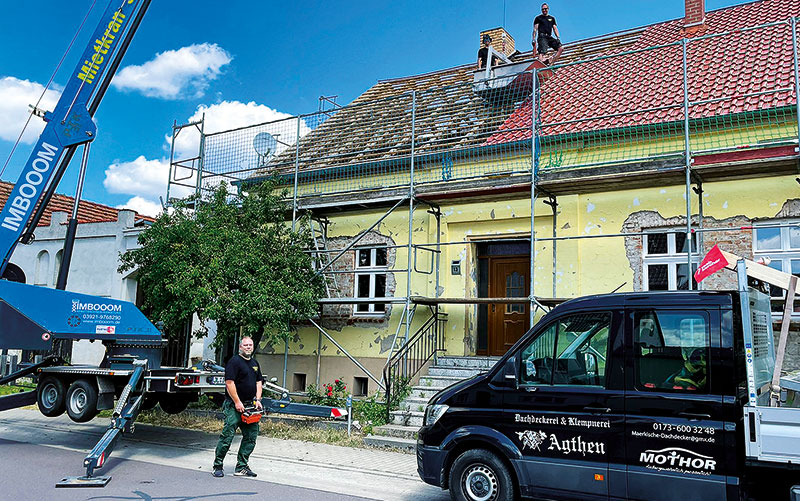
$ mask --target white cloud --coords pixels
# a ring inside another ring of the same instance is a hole
[[[38,83],[27,80],[21,80],[11,76],[0,77],[0,139],[15,142],[30,113],[29,105],[35,105],[44,90],[44,86]],[[40,117],[31,117],[31,121],[22,138],[22,143],[34,143],[46,124]],[[39,105],[41,109],[52,111],[60,95],[60,90],[48,89]]]
[[[138,195],[153,198],[165,195],[169,169],[168,160],[149,160],[141,155],[134,160],[129,162],[112,163],[105,171],[104,187],[111,193]]]
[[[116,209],[130,209],[135,211],[139,214],[148,216],[155,217],[162,211],[162,207],[160,203],[151,201],[139,196],[135,196],[130,199],[124,204],[118,205]]]
[[[216,79],[221,73],[221,68],[231,62],[232,56],[216,44],[203,43],[159,53],[151,60],[141,65],[131,65],[120,70],[111,83],[115,88],[126,91],[138,91],[146,96],[167,99],[175,99],[183,97],[201,97],[211,81]]]
[[[109,193],[135,195],[124,205],[143,214],[152,215],[155,208],[160,208],[159,197],[166,198],[169,163],[168,159],[157,159],[149,160],[141,155],[132,161],[113,163],[105,170],[104,186]],[[169,194],[171,198],[182,198],[191,194],[194,190],[188,187],[194,185],[194,179],[190,178],[180,181],[187,186],[173,185]],[[191,173],[178,172],[180,176],[185,177]]]

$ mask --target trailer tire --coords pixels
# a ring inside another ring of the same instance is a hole
[[[98,392],[93,383],[85,379],[78,379],[71,384],[66,395],[66,407],[69,417],[75,422],[87,422],[94,418],[98,412],[97,408]]]
[[[173,394],[164,394],[159,399],[159,403],[163,411],[168,414],[178,414],[184,411],[188,407],[189,399],[183,396],[172,393]]]
[[[157,396],[153,395],[145,395],[141,408],[142,411],[146,411],[154,409],[158,405],[159,401]]]
[[[492,452],[482,449],[467,450],[456,458],[450,471],[449,486],[451,497],[454,501],[512,501],[515,497],[515,491],[512,478],[503,461]]]
[[[66,409],[65,400],[66,402],[66,385],[59,377],[48,376],[41,379],[37,386],[37,405],[41,414],[48,417],[55,417],[64,413]]]

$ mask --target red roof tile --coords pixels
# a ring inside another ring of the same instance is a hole
[[[691,119],[769,109],[793,104],[793,53],[791,45],[791,26],[784,21],[800,14],[800,3],[796,0],[762,0],[706,13],[705,25],[693,33],[684,33],[682,19],[655,24],[644,28],[635,43],[625,47],[622,55],[591,60],[558,68],[540,86],[541,134],[547,136],[678,121],[683,120],[683,62],[681,44],[671,45],[685,37],[694,38],[717,34],[725,35],[694,40],[687,44],[688,87],[690,101],[700,103],[690,106]],[[531,135],[531,104],[529,99],[520,106],[485,143],[492,144],[528,139]],[[755,30],[741,31],[743,27],[781,22]],[[619,51],[610,50],[605,55]]]
[[[78,220],[79,224],[88,223],[111,222],[117,221],[120,210],[112,207],[83,200],[79,203]],[[71,214],[74,202],[74,197],[64,196],[66,195],[55,194],[43,214],[38,226],[49,226],[53,212],[64,212]],[[8,182],[0,181],[0,207],[4,206],[12,190],[14,184]],[[136,219],[148,222],[155,222],[154,218],[147,216],[137,214]]]

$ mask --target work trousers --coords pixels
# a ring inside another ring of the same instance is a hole
[[[219,438],[216,450],[216,454],[214,464],[214,469],[222,469],[224,459],[231,445],[237,427],[241,429],[242,437],[241,443],[238,451],[236,469],[237,471],[247,466],[249,457],[253,451],[255,446],[259,428],[258,423],[247,424],[241,421],[241,415],[236,410],[232,401],[225,400],[222,407],[225,419],[224,426]]]

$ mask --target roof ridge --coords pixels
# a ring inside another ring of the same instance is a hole
[[[683,17],[679,17],[634,27],[588,37],[569,42],[564,42],[565,49],[578,45],[586,43],[644,31],[655,26],[664,25],[680,21]],[[384,79],[378,79],[376,84],[399,82],[406,80],[425,77],[448,72],[474,67],[474,62],[470,62],[451,67],[430,71],[424,73]],[[706,11],[706,14],[718,12],[732,9],[769,0],[749,0],[741,3]],[[533,48],[531,50],[517,53],[517,56],[530,54],[531,58],[533,55]],[[523,59],[520,62],[527,60]]]
[[[87,211],[113,211],[118,218],[120,211],[125,210],[134,212],[137,219],[148,221],[155,221],[155,217],[150,216],[140,213],[134,209],[124,208],[118,208],[105,204],[84,199],[79,201],[79,220],[86,219],[81,217]],[[70,213],[69,209],[61,207],[53,207],[52,201],[63,203],[73,204],[75,198],[72,196],[55,192],[41,220],[39,225],[42,225],[45,220],[49,221],[51,213],[62,212]],[[5,185],[8,189],[8,195],[16,184],[8,181],[0,180],[0,186]],[[101,216],[96,219],[85,222],[104,222],[113,221],[116,219],[110,219],[110,213],[107,218]],[[0,193],[0,202],[3,202],[3,198],[4,194]]]

